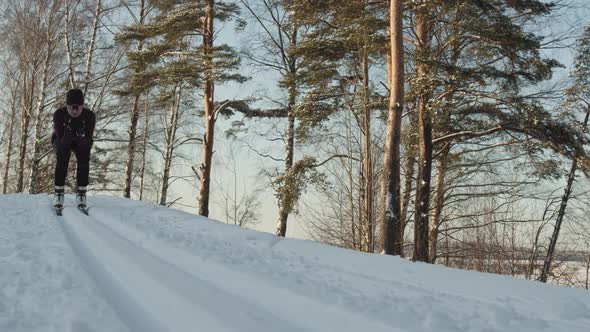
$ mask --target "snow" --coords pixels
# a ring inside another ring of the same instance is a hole
[[[507,277],[409,262],[396,257],[367,254],[331,247],[310,241],[277,238],[273,235],[240,228],[160,206],[113,197],[89,197],[90,218],[73,209],[73,198],[68,196],[63,217],[55,217],[51,209],[49,195],[0,195],[0,331],[259,331],[406,331],[587,331],[590,323],[590,298],[585,291]]]
[[[0,203],[0,331],[85,331],[127,331],[126,327],[120,322],[111,306],[103,299],[98,288],[92,279],[84,270],[80,261],[66,239],[61,225],[50,213],[50,199],[46,197],[31,197],[24,195],[1,195]]]

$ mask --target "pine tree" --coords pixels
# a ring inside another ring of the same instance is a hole
[[[416,79],[417,87],[416,91],[418,114],[418,131],[419,139],[418,152],[419,156],[418,163],[418,171],[416,187],[414,232],[414,253],[412,260],[427,261],[429,256],[428,235],[430,204],[430,188],[433,152],[432,135],[432,109],[428,103],[432,92],[428,88],[427,76],[431,70],[428,66],[426,61],[431,51],[431,41],[433,34],[432,28],[434,14],[433,10],[427,7],[423,2],[413,7],[416,19]]]
[[[552,5],[536,1],[517,2],[503,1],[488,2],[457,1],[453,2],[425,1],[413,3],[411,9],[416,23],[413,52],[416,72],[410,75],[411,83],[410,98],[417,100],[419,119],[420,153],[415,213],[415,245],[414,260],[431,261],[429,239],[436,239],[436,231],[440,224],[430,228],[430,183],[434,149],[457,142],[489,135],[510,132],[530,137],[565,155],[581,155],[584,151],[576,140],[580,135],[565,135],[567,124],[556,121],[538,102],[522,93],[523,89],[548,79],[558,63],[551,59],[543,59],[540,53],[542,39],[526,30],[526,23],[550,13]]]
[[[402,255],[403,236],[401,202],[400,153],[401,123],[404,101],[404,65],[403,22],[403,2],[399,0],[390,0],[390,40],[391,50],[388,58],[389,82],[390,91],[387,135],[386,139],[383,176],[382,193],[381,228],[381,252],[385,254]]]
[[[317,128],[322,128],[322,123],[329,121],[334,113],[341,111],[345,104],[352,112],[361,135],[359,150],[360,167],[358,173],[360,204],[360,230],[363,251],[373,252],[376,246],[375,235],[376,231],[375,198],[377,183],[375,173],[376,161],[373,129],[377,111],[384,109],[383,97],[379,96],[373,85],[370,68],[384,58],[387,51],[385,46],[387,21],[384,17],[387,11],[383,4],[361,0],[344,2],[338,1],[326,1],[319,3],[298,3],[291,7],[300,21],[306,28],[305,40],[298,44],[296,52],[306,66],[300,72],[301,89],[305,94],[297,116],[301,119],[300,132],[300,139],[305,140]],[[340,157],[358,159],[351,155]]]
[[[239,8],[234,4],[224,1],[202,0],[191,0],[179,1],[161,0],[150,2],[158,11],[149,23],[139,26],[131,26],[119,36],[119,40],[147,40],[150,45],[129,54],[130,60],[137,63],[141,63],[147,68],[137,72],[131,85],[141,90],[171,82],[186,82],[196,87],[200,86],[203,92],[205,131],[203,142],[203,152],[200,168],[199,214],[205,216],[209,215],[209,197],[216,123],[219,114],[231,112],[231,107],[237,104],[227,101],[215,103],[214,85],[230,81],[244,82],[244,77],[234,72],[239,64],[239,58],[233,49],[226,44],[214,45],[215,27],[214,21],[227,22],[239,14]],[[200,43],[193,37],[197,34],[203,38]]]

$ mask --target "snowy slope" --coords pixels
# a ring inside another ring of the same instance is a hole
[[[587,331],[590,324],[590,295],[582,290],[564,288],[500,276],[407,262],[398,258],[365,254],[331,247],[308,241],[280,239],[272,235],[238,228],[177,211],[139,202],[110,197],[91,197],[91,216],[87,217],[75,210],[70,196],[63,218],[52,215],[49,196],[0,195],[0,331],[258,331],[356,331]]]

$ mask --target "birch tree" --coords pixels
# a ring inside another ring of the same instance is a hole
[[[170,175],[172,163],[177,142],[176,141],[176,136],[179,124],[180,111],[181,107],[182,90],[182,86],[174,87],[171,96],[172,101],[167,108],[169,108],[169,115],[165,121],[166,125],[165,132],[165,145],[164,164],[161,189],[160,194],[160,200],[159,204],[164,206],[167,204],[168,190],[170,183]]]
[[[44,114],[46,99],[49,87],[49,82],[56,55],[56,50],[59,44],[59,27],[63,17],[60,12],[62,8],[59,2],[48,2],[39,4],[39,15],[45,14],[43,25],[45,29],[44,33],[39,41],[35,44],[43,48],[44,57],[42,67],[42,75],[40,83],[40,90],[35,109],[35,114],[33,139],[34,139],[28,187],[28,192],[32,194],[38,193],[38,179],[39,165],[41,160],[51,152],[50,148],[45,154],[41,152],[42,141],[48,137],[47,132],[43,126]]]
[[[15,131],[18,117],[17,116],[17,107],[16,109],[18,94],[17,90],[18,86],[18,78],[12,75],[17,75],[13,70],[5,68],[9,75],[7,75],[10,82],[7,84],[9,88],[10,94],[10,116],[7,133],[7,140],[5,154],[5,161],[3,173],[3,182],[2,193],[7,195],[9,188],[9,172],[11,168],[11,160],[13,153],[13,148],[15,135]]]
[[[39,40],[37,36],[43,36],[44,32],[41,21],[43,16],[37,14],[40,2],[36,2],[32,5],[19,2],[11,4],[9,11],[9,19],[13,33],[9,42],[10,48],[16,61],[16,67],[20,74],[21,78],[18,90],[20,91],[19,100],[15,105],[21,110],[20,115],[20,126],[19,131],[20,137],[18,143],[19,148],[16,174],[17,178],[16,191],[21,193],[25,188],[26,161],[28,160],[28,150],[31,126],[31,120],[33,120],[35,101],[38,84],[37,72],[41,72],[41,68],[43,60],[43,53],[41,48],[37,47],[29,47],[30,42],[34,44]]]

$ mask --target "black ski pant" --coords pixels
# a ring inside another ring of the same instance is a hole
[[[63,189],[68,171],[68,166],[72,150],[76,156],[77,166],[77,170],[76,174],[77,186],[77,191],[84,191],[89,182],[89,166],[91,147],[92,147],[91,143],[81,142],[74,140],[65,143],[61,142],[55,136],[51,138],[57,160],[56,163],[54,181],[55,187]]]

